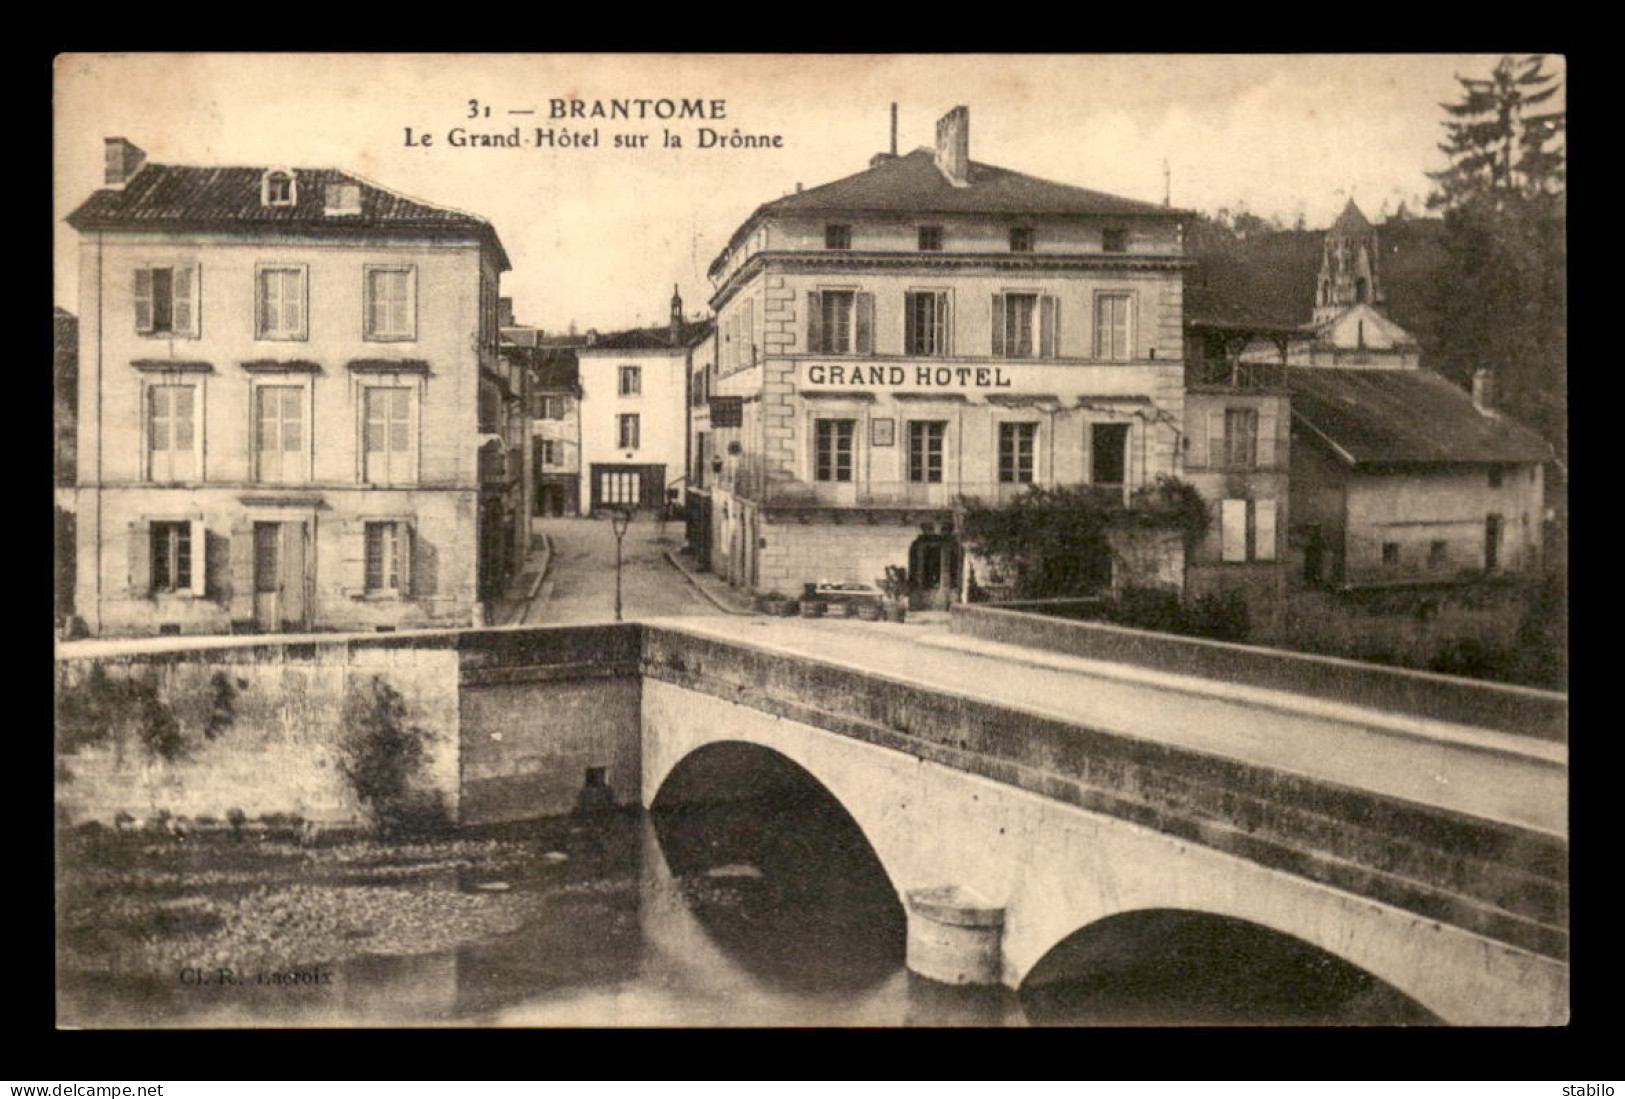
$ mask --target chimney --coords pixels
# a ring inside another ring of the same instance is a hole
[[[898,153],[898,104],[894,102],[890,105],[891,127],[890,156],[896,157]]]
[[[936,140],[935,163],[947,180],[955,187],[969,186],[968,125],[968,107],[958,106],[938,120],[936,128]]]
[[[586,333],[586,342],[587,346],[592,346],[596,344],[598,337],[598,331],[594,328],[589,328]]]
[[[683,320],[682,303],[678,286],[674,283],[674,293],[671,300],[670,325],[670,341],[673,346],[681,346]]]
[[[144,151],[122,137],[110,137],[105,139],[105,183],[107,187],[120,188],[139,171],[147,157]]]
[[[1494,381],[1493,374],[1488,368],[1482,368],[1474,372],[1472,379],[1472,402],[1480,413],[1487,416],[1495,415],[1494,404]]]
[[[499,297],[498,308],[498,327],[515,327],[515,318],[512,297]]]

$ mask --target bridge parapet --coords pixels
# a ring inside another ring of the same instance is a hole
[[[960,604],[951,609],[952,632],[989,641],[1022,646],[1090,659],[1135,665],[1161,671],[1298,694],[1407,715],[1567,743],[1568,700],[1565,694],[1270,648],[1183,637],[1097,622],[1080,621],[990,606]]]

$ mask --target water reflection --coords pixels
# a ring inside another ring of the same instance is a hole
[[[905,924],[895,888],[850,819],[820,791],[634,812],[607,812],[533,826],[535,858],[503,873],[503,889],[534,903],[532,916],[517,931],[452,951],[406,957],[365,956],[330,967],[328,980],[307,986],[273,988],[79,976],[63,983],[63,1019],[87,1025],[186,1026],[506,1025],[517,1026],[961,1026],[1428,1022],[1427,1014],[1352,967],[1258,929],[1185,913],[1151,913],[1104,921],[1064,942],[1038,966],[1024,991],[956,989],[913,977],[903,969]],[[422,889],[474,891],[491,885],[486,874],[423,879]],[[524,827],[507,830],[504,838],[526,839]]]

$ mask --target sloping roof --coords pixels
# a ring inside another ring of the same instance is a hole
[[[534,372],[536,383],[540,388],[555,389],[572,389],[577,386],[579,374],[579,364],[575,347],[536,347],[519,344],[505,344],[498,349],[504,359],[521,365]]]
[[[1351,197],[1331,227],[1330,233],[1347,236],[1362,235],[1371,231],[1371,225]]]
[[[147,163],[120,189],[99,189],[66,218],[77,230],[232,228],[366,230],[378,232],[410,231],[486,240],[496,248],[503,270],[511,268],[491,223],[474,215],[412,199],[337,168],[287,169],[296,177],[295,202],[285,205],[267,205],[261,201],[261,182],[269,167],[198,167]],[[329,185],[352,184],[360,188],[360,213],[339,215],[326,213],[325,195]]]
[[[1157,205],[1046,180],[975,161],[969,161],[969,186],[954,187],[936,166],[933,150],[922,147],[902,156],[886,158],[859,173],[763,204],[760,213],[838,212],[981,213],[1089,215],[1103,214],[1181,216],[1182,212]]]
[[[1326,231],[1286,230],[1254,234],[1241,241],[1206,219],[1195,219],[1187,230],[1186,253],[1193,265],[1185,273],[1185,306],[1188,319],[1218,323],[1249,323],[1278,326],[1307,325],[1311,320]],[[1414,336],[1425,350],[1430,347],[1438,324],[1435,304],[1437,283],[1446,261],[1441,220],[1417,218],[1387,221],[1377,228],[1379,275],[1385,297],[1380,310]]]
[[[1549,445],[1534,432],[1505,417],[1483,415],[1467,394],[1443,377],[1428,371],[1294,367],[1285,370],[1293,415],[1354,464],[1544,462],[1553,456]]]
[[[579,350],[584,351],[613,350],[663,350],[692,347],[711,335],[714,321],[707,319],[696,322],[683,322],[677,341],[673,341],[670,326],[631,329],[604,335]]]

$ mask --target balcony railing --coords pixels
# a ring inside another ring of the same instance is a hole
[[[962,501],[983,506],[1005,505],[1035,485],[1031,483],[962,480],[947,478],[940,482],[896,481],[805,481],[769,475],[759,468],[742,467],[713,480],[716,484],[741,496],[769,506],[788,507],[837,507],[942,510],[953,509]],[[1097,489],[1117,499],[1126,500],[1125,485],[1095,485]]]
[[[1285,367],[1279,363],[1232,362],[1221,359],[1186,360],[1186,383],[1190,386],[1222,387],[1241,390],[1250,389],[1273,389],[1284,388],[1286,381]]]

